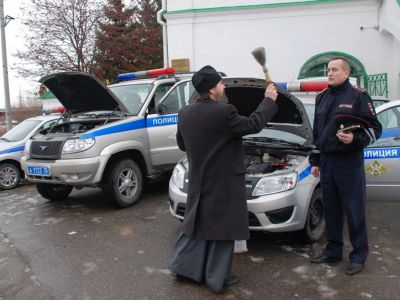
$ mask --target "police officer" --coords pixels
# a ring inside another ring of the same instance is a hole
[[[314,140],[317,150],[310,157],[310,163],[312,167],[312,175],[316,177],[320,176],[323,194],[323,206],[326,225],[326,234],[327,244],[322,255],[312,259],[311,263],[331,263],[341,261],[343,248],[343,211],[347,218],[350,240],[353,248],[349,256],[350,262],[345,273],[352,276],[363,269],[368,253],[368,244],[365,211],[365,196],[366,192],[363,153],[363,148],[372,143],[381,135],[382,128],[377,118],[370,98],[364,89],[352,86],[349,81],[349,77],[351,70],[348,60],[342,57],[335,57],[328,63],[328,88],[317,95],[316,100],[314,124],[313,128]]]

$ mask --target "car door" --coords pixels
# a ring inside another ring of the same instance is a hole
[[[147,116],[146,127],[148,131],[152,164],[157,166],[168,165],[174,165],[183,156],[183,152],[179,151],[176,141],[176,136],[178,117],[178,111],[182,108],[188,105],[190,97],[193,93],[194,89],[190,80],[177,83],[160,101],[156,101],[153,111]]]
[[[367,191],[367,198],[372,199],[385,201],[398,200],[398,195],[400,192],[400,104],[378,112],[377,116],[382,125],[383,129],[381,137],[376,142],[364,149],[364,160],[366,177]]]

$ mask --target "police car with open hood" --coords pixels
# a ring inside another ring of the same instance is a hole
[[[259,230],[276,232],[295,231],[300,230],[306,240],[313,241],[317,240],[322,236],[325,226],[322,208],[322,194],[319,179],[312,176],[308,157],[313,149],[312,142],[312,128],[302,102],[290,93],[278,86],[278,97],[276,102],[278,106],[278,112],[260,133],[243,137],[244,153],[244,163],[246,170],[246,190],[249,221],[250,230]],[[225,85],[226,101],[234,105],[241,115],[249,116],[253,112],[264,97],[265,85],[265,80],[244,78],[222,78]],[[188,173],[190,166],[185,156],[176,166],[169,182],[170,211],[175,218],[184,219],[188,186]],[[191,85],[190,81],[178,83],[180,85]]]
[[[177,147],[175,137],[178,110],[188,104],[171,97],[166,101],[162,100],[165,93],[184,77],[173,74],[173,68],[167,68],[119,75],[120,82],[107,87],[102,82],[92,75],[75,72],[62,72],[43,77],[40,81],[53,93],[66,109],[63,123],[50,128],[35,135],[27,142],[21,164],[28,180],[36,183],[37,190],[45,199],[56,200],[67,198],[74,187],[100,186],[108,198],[121,207],[129,206],[139,201],[145,180],[151,180],[172,169],[183,154]],[[176,90],[176,93],[191,94],[191,90]]]

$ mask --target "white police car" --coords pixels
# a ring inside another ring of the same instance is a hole
[[[249,214],[249,220],[250,230],[256,230],[276,232],[300,231],[306,240],[313,241],[317,240],[322,236],[325,226],[322,210],[322,195],[319,180],[311,175],[311,167],[308,161],[308,157],[312,149],[312,128],[303,105],[301,101],[288,92],[280,88],[277,102],[278,112],[268,124],[260,133],[247,136],[243,138],[245,157],[244,163],[247,169],[246,180],[247,203]],[[265,80],[245,78],[224,78],[225,90],[229,102],[235,106],[240,114],[247,115],[253,112],[264,96],[265,86]],[[185,156],[176,166],[169,182],[170,211],[175,218],[184,219],[188,186],[188,162]]]
[[[119,76],[120,82],[107,86],[93,75],[76,72],[63,72],[49,75],[42,78],[41,83],[48,87],[67,110],[64,114],[67,118],[66,122],[44,132],[34,135],[26,144],[24,155],[21,159],[21,166],[28,180],[36,183],[37,190],[45,198],[51,200],[61,200],[67,198],[73,188],[91,187],[100,186],[106,197],[120,207],[126,207],[139,202],[145,181],[154,179],[173,168],[183,154],[176,145],[175,136],[178,110],[188,104],[181,101],[180,95],[191,94],[190,85],[172,89],[181,79],[192,76],[188,74],[174,74],[174,68],[166,68],[123,74]],[[169,89],[173,90],[167,98],[163,97]]]
[[[20,158],[22,157],[25,143],[35,133],[41,130],[49,128],[63,121],[60,117],[62,115],[52,114],[54,115],[49,115],[33,117],[25,120],[0,137],[0,189],[6,190],[7,189],[11,189],[17,186],[23,174],[20,164]]]
[[[374,143],[368,146],[364,151],[364,161],[366,177],[367,191],[367,199],[377,199],[383,201],[399,201],[397,196],[400,192],[400,105],[400,100],[391,101],[376,108],[377,117],[381,124],[383,129],[381,137]]]

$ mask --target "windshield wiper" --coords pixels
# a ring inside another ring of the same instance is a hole
[[[5,141],[10,142],[10,140],[6,138],[1,137],[0,140],[4,140]]]
[[[288,141],[274,138],[262,137],[246,137],[248,138],[243,138],[244,142],[247,144],[259,145],[266,146],[270,148],[276,148],[283,149],[292,148],[306,150],[310,150],[314,147],[310,146],[305,146],[298,143]],[[277,143],[281,145],[285,145],[289,147],[286,147],[276,146]],[[269,145],[265,145],[265,143],[269,143]]]

